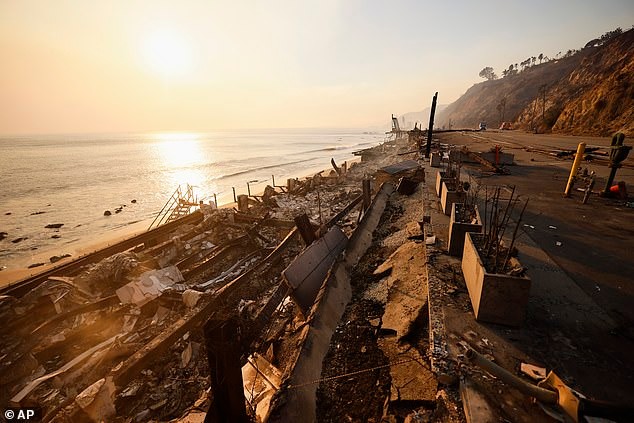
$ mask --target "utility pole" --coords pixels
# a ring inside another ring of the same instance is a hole
[[[437,91],[433,97],[430,115],[429,125],[428,129],[426,149],[425,154],[425,158],[429,158],[430,154],[432,138],[435,113],[436,106],[438,93]]]

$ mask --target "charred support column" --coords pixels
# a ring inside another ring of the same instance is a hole
[[[292,178],[288,178],[290,179],[287,179],[287,190],[290,192],[294,191],[296,184],[296,180]]]
[[[365,179],[362,181],[363,185],[363,209],[364,211],[368,209],[371,203],[371,186],[370,179]]]
[[[304,242],[307,246],[313,243],[316,239],[315,233],[307,215],[305,213],[294,218],[297,227]]]
[[[438,92],[436,92],[433,98],[431,108],[429,124],[427,136],[427,141],[426,145],[425,158],[429,158],[430,154],[431,146],[433,131],[435,112],[437,100]]]
[[[248,212],[248,195],[239,195],[237,196],[238,210],[241,212]]]
[[[204,329],[211,380],[211,390],[213,394],[213,399],[204,422],[222,423],[229,422],[249,422],[246,412],[241,366],[241,335],[238,324],[234,319],[224,321],[216,320],[209,320],[206,324]]]

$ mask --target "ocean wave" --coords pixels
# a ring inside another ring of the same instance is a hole
[[[249,173],[256,172],[262,170],[270,169],[279,167],[297,164],[312,161],[316,159],[312,158],[306,159],[289,162],[286,162],[268,165],[250,168],[239,171],[221,175],[210,179],[213,180],[220,180],[229,178]]]

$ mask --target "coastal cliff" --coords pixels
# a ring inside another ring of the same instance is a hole
[[[525,70],[507,72],[505,77],[475,84],[461,97],[438,114],[436,121],[439,127],[476,127],[480,121],[487,121],[490,127],[497,127],[503,121],[511,122],[515,128],[543,133],[548,132],[577,135],[608,136],[619,130],[630,136],[634,135],[634,29],[624,32],[613,36],[601,43],[600,39],[594,40],[578,51],[570,51],[562,58],[538,64],[523,66]]]

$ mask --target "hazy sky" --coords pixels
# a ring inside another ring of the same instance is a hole
[[[146,1],[57,1],[0,0],[0,134],[180,130],[209,130],[231,128],[298,127],[348,127],[386,123],[391,113],[401,114],[426,108],[436,90],[441,104],[453,102],[473,84],[483,80],[477,76],[482,67],[493,66],[499,75],[502,69],[541,53],[553,57],[557,52],[582,47],[587,41],[619,26],[626,30],[634,24],[634,0],[437,1],[319,0],[216,1],[212,0]]]

